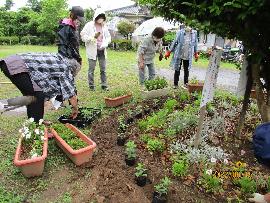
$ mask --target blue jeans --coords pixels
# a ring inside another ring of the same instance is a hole
[[[145,65],[144,69],[139,68],[139,81],[141,85],[143,85],[145,80],[145,70],[147,66],[148,70],[148,80],[151,80],[155,78],[155,68],[153,63],[149,64],[145,64]]]

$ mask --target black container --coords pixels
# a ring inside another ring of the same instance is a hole
[[[136,159],[128,159],[126,156],[125,161],[128,166],[134,166],[136,162]]]
[[[134,118],[132,117],[128,117],[126,120],[126,125],[128,125],[134,122]]]
[[[167,201],[167,197],[168,196],[164,195],[159,196],[161,195],[157,192],[154,192],[153,194],[153,198],[152,203],[166,203]]]
[[[145,108],[144,110],[144,114],[150,114],[151,113],[151,109],[149,108]]]
[[[141,119],[143,117],[143,113],[141,112],[139,112],[135,114],[135,118],[137,119]]]
[[[141,187],[145,186],[147,181],[147,177],[143,176],[139,176],[141,177],[135,177],[136,184]]]
[[[91,124],[95,119],[101,116],[101,109],[92,108],[82,107],[84,108],[79,108],[79,112],[77,118],[73,119],[68,115],[64,115],[60,116],[58,120],[62,123],[65,124],[65,123],[69,123],[76,126],[80,128],[82,128],[86,127],[86,126]],[[86,109],[92,112],[91,113],[88,118],[83,117],[82,113],[80,112],[84,109]]]
[[[117,138],[117,145],[120,146],[124,146],[125,143],[127,139],[127,137],[123,137],[119,136]]]

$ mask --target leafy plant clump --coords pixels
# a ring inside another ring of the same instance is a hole
[[[126,146],[125,150],[127,157],[128,160],[132,160],[136,158],[136,143],[135,145],[134,141],[129,141],[124,145]]]
[[[236,183],[236,184],[240,186],[241,190],[243,193],[247,193],[251,194],[257,191],[257,189],[256,182],[252,179],[249,177],[242,177],[234,182]]]
[[[161,140],[157,139],[149,139],[147,143],[147,149],[153,152],[163,152],[165,148],[164,145],[164,144]]]
[[[63,124],[55,124],[54,123],[53,128],[59,135],[73,150],[77,150],[88,146],[87,143],[80,139],[72,130],[68,128]]]
[[[166,175],[163,179],[161,179],[160,183],[154,186],[155,190],[159,195],[160,196],[164,196],[168,194],[168,190],[170,185],[172,182]]]
[[[153,90],[162,89],[168,86],[168,85],[167,81],[163,78],[160,78],[158,77],[152,80],[149,80],[145,81],[145,88],[149,91]]]
[[[142,163],[138,163],[137,167],[136,168],[135,176],[138,177],[147,177],[147,169],[145,169],[144,165]]]
[[[130,93],[126,90],[122,89],[115,89],[115,90],[108,92],[110,93],[106,96],[109,98],[114,98],[122,96],[129,94]]]
[[[164,105],[164,108],[168,110],[169,113],[173,112],[173,111],[177,105],[179,103],[174,99],[169,99],[169,101],[168,99]]]
[[[148,134],[144,134],[140,136],[140,140],[145,143],[147,143],[152,137]]]
[[[189,82],[189,84],[194,84],[195,85],[199,84],[199,80],[195,77],[192,77]]]
[[[174,176],[181,177],[186,175],[188,171],[189,167],[189,165],[186,159],[179,159],[175,161],[172,167],[172,172]]]
[[[208,192],[213,192],[213,193],[217,192],[221,192],[223,190],[222,185],[221,179],[218,178],[207,172],[205,172],[200,181],[202,185],[206,190]]]
[[[43,144],[45,140],[44,136],[45,126],[42,119],[39,122],[39,123],[34,122],[34,120],[32,117],[24,122],[23,127],[19,131],[21,135],[22,143],[23,147],[27,150],[24,151],[27,151],[25,155],[26,158],[34,158],[42,155]]]

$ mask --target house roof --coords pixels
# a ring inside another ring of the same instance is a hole
[[[134,5],[124,7],[110,10],[106,11],[108,13],[114,15],[139,15],[137,14],[144,15],[149,15],[149,10],[138,5],[134,4]]]

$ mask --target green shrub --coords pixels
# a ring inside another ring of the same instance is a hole
[[[160,78],[158,77],[152,80],[149,80],[145,81],[145,86],[148,91],[160,89],[162,89],[168,86],[168,84],[166,80],[164,79],[166,78]]]
[[[0,36],[0,45],[12,45],[19,44],[19,37],[15,36],[10,36],[4,37],[6,36]]]
[[[176,32],[166,32],[166,33],[163,39],[164,39],[164,44],[169,44],[173,42],[173,41],[176,37]]]
[[[163,142],[161,140],[157,139],[149,139],[147,143],[147,149],[153,152],[163,152],[165,147]]]
[[[172,172],[174,176],[176,176],[180,177],[186,175],[188,171],[189,167],[188,162],[184,159],[178,159],[180,160],[176,160],[173,165],[172,168]]]
[[[131,40],[123,39],[114,39],[110,45],[110,48],[115,49],[113,50],[124,51],[135,50],[135,49],[132,44],[132,41]]]

